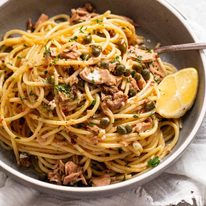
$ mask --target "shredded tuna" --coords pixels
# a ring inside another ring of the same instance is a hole
[[[111,177],[107,174],[104,175],[100,177],[97,177],[92,179],[93,186],[101,186],[110,185],[111,183]]]
[[[94,125],[92,126],[87,126],[88,131],[91,131],[95,136],[99,134],[100,128],[98,126]]]
[[[118,81],[119,81],[118,78],[113,75],[106,69],[100,69],[96,67],[96,68],[87,67],[80,72],[80,77],[84,80],[91,83],[96,84],[105,84],[110,86],[115,85],[117,85]]]
[[[114,72],[116,67],[117,63],[109,63],[108,69],[110,72]]]
[[[79,82],[79,78],[78,80],[77,76],[73,76],[75,75],[71,76],[70,77],[67,83],[69,83],[70,86],[71,84],[71,86],[78,83]]]
[[[62,184],[61,177],[58,173],[54,173],[50,172],[49,174],[48,172],[48,177],[49,181],[58,185],[61,185]]]
[[[60,159],[56,165],[54,170],[53,171],[48,173],[48,177],[49,181],[57,184],[64,185],[72,185],[77,182],[80,181],[82,181],[83,184],[87,185],[87,183],[82,173],[82,171],[80,167],[72,161],[68,161],[65,165]]]
[[[144,79],[143,78],[142,76],[137,82],[137,84],[141,91],[146,85],[146,83]]]
[[[56,57],[57,55],[57,53],[56,48],[50,47],[50,53],[51,57]]]
[[[161,77],[162,79],[165,75],[162,70],[158,62],[156,61],[153,62],[153,63],[149,65],[149,70],[155,75],[157,75]]]
[[[41,16],[39,18],[36,22],[34,26],[34,28],[36,28],[41,24],[49,19],[49,17],[45,14],[41,14]]]
[[[128,58],[137,59],[137,57],[140,61],[145,62],[150,62],[155,60],[156,58],[157,60],[157,53],[152,52],[152,51],[150,52],[147,50],[140,49],[137,45],[133,46],[130,46],[128,50]]]
[[[74,9],[71,10],[71,14],[70,23],[73,24],[80,23],[80,22],[88,20],[96,16],[97,16],[97,14],[93,12],[93,8],[91,4],[87,3],[84,7],[80,8]]]
[[[26,153],[20,153],[20,165],[24,167],[28,167],[27,168],[31,166],[31,157]]]
[[[75,60],[79,59],[77,58],[80,57],[82,53],[79,51],[78,52],[78,48],[77,45],[73,45],[73,46],[69,48],[64,50],[60,55],[60,58],[62,58]]]
[[[102,89],[102,91],[106,94],[113,94],[118,92],[120,90],[115,86],[109,86],[111,87],[107,86],[103,86]]]
[[[138,85],[135,79],[130,77],[130,82],[131,88],[132,88],[137,91],[139,91],[140,90]]]
[[[113,112],[118,110],[126,104],[128,97],[128,96],[121,91],[116,92],[118,93],[113,94],[113,96],[109,95],[102,95],[102,104],[101,104],[103,111],[105,108],[109,108],[112,112],[113,110]]]
[[[78,167],[74,162],[70,161],[66,163],[65,166],[65,174],[68,175],[72,173],[78,172],[77,171]]]
[[[137,123],[135,127],[134,128],[135,131],[138,132],[144,132],[152,128],[152,122],[151,118],[148,118],[147,122],[143,122]]]
[[[77,95],[77,91],[78,91],[76,86],[74,84],[71,88],[71,91],[70,89],[69,94],[67,94],[63,92],[58,91],[58,95],[57,98],[56,103],[60,103],[65,101],[69,101],[68,102],[75,99],[76,95]]]
[[[75,172],[77,173],[73,173],[64,177],[63,181],[63,185],[68,185],[68,184],[78,180],[78,179],[81,174],[81,172]]]

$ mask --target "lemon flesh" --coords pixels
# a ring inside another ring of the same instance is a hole
[[[158,86],[158,88],[160,92],[160,96],[157,100],[156,105],[156,111],[162,116],[166,118],[179,118],[181,117],[191,108],[196,96],[198,85],[198,74],[196,69],[194,68],[184,68],[186,69],[182,69],[175,73],[170,75],[166,76],[163,80]]]

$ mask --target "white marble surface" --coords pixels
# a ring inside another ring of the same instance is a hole
[[[79,201],[67,200],[47,195],[21,185],[15,182],[15,181],[8,177],[0,171],[0,206],[64,206],[68,205],[79,206],[90,206],[88,205],[100,206],[105,205],[110,206],[124,206],[126,205],[151,206],[187,205],[201,206],[206,205],[206,176],[205,172],[206,166],[206,117],[200,129],[194,142],[189,147],[185,153],[176,164],[172,166],[160,177],[147,184],[128,192],[109,198],[102,198],[97,200]],[[167,0],[172,4],[188,19],[200,41],[206,41],[206,0]],[[184,200],[185,204],[177,204]],[[0,6],[5,0],[0,0]]]

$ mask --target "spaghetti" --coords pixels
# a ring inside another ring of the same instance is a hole
[[[1,145],[7,149],[12,148],[16,158],[17,164],[28,167],[32,166],[41,174],[46,174],[48,180],[53,183],[67,185],[76,185],[80,184],[98,186],[119,182],[136,176],[159,164],[160,160],[170,152],[178,140],[180,124],[179,119],[166,119],[157,114],[155,108],[155,102],[159,95],[158,85],[166,75],[172,73],[176,70],[172,65],[163,63],[157,54],[144,46],[142,37],[136,35],[134,26],[132,21],[126,17],[114,15],[109,11],[101,15],[94,12],[90,4],[86,4],[84,8],[72,9],[71,16],[63,14],[48,18],[44,13],[34,25],[29,19],[27,31],[15,29],[7,32],[0,43],[0,135]]]

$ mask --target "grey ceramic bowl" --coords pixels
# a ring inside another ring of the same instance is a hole
[[[74,198],[93,197],[99,197],[105,195],[111,195],[120,192],[149,181],[160,175],[162,171],[174,162],[183,152],[192,141],[203,119],[206,105],[205,102],[205,71],[204,69],[205,63],[202,52],[194,51],[190,52],[183,52],[162,56],[166,60],[174,64],[179,68],[192,66],[198,68],[200,82],[199,83],[199,88],[195,104],[183,119],[183,128],[181,132],[179,141],[172,152],[163,160],[159,166],[135,178],[119,183],[107,186],[88,188],[78,188],[63,186],[58,186],[38,180],[36,176],[31,171],[27,171],[17,168],[14,160],[9,153],[2,150],[0,150],[0,168],[5,171],[15,179],[23,184],[33,187],[45,192]],[[138,31],[143,34],[150,39],[155,43],[160,42],[164,45],[184,43],[187,43],[196,41],[186,19],[175,9],[165,1],[151,0],[94,0],[90,0],[96,7],[99,12],[102,12],[109,9],[114,13],[127,16],[135,20],[141,27]],[[25,23],[29,16],[30,17],[35,19],[43,12],[51,16],[60,13],[68,13],[71,9],[79,6],[88,1],[74,0],[17,0],[11,0],[0,7],[0,34],[2,34],[8,30],[14,28],[25,28]]]

